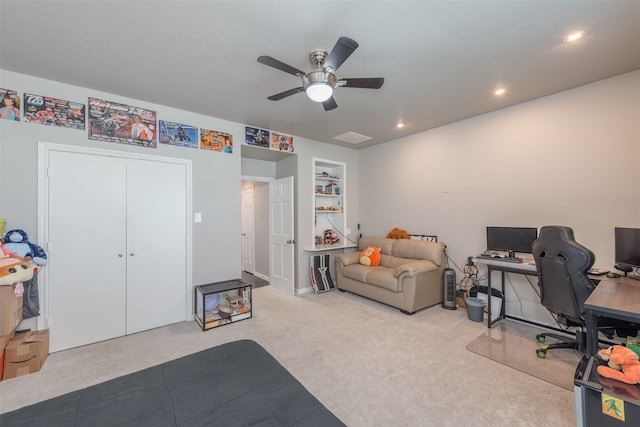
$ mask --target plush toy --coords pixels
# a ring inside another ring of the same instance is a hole
[[[381,248],[379,247],[369,246],[361,252],[359,260],[360,264],[370,266],[377,266],[380,264],[381,256],[380,252]]]
[[[29,280],[33,278],[34,270],[34,266],[25,260],[23,258],[11,255],[9,251],[2,247],[0,247],[0,285],[11,285]]]
[[[397,227],[393,229],[388,233],[387,238],[396,239],[410,239],[410,237],[408,233],[404,230],[398,229]]]
[[[601,349],[598,353],[599,357],[605,361],[607,361],[609,366],[598,366],[597,369],[598,374],[606,378],[610,378],[618,380],[628,384],[640,384],[640,365],[639,356],[632,350],[620,345],[615,345],[605,349]]]
[[[27,234],[23,230],[17,229],[15,230],[11,230],[7,232],[4,238],[4,248],[15,253],[19,256],[28,259],[30,258],[35,264],[42,266],[47,263],[47,255],[43,248],[29,241]]]

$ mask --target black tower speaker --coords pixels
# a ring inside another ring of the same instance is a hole
[[[442,306],[444,308],[454,310],[457,308],[456,303],[456,274],[454,270],[450,268],[445,268],[443,277],[444,295]]]

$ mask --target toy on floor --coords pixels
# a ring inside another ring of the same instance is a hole
[[[42,247],[29,241],[28,237],[25,231],[18,229],[8,231],[4,237],[4,249],[14,252],[19,256],[27,260],[31,259],[37,265],[42,266],[47,263],[47,257],[46,253]]]
[[[409,234],[408,234],[406,230],[402,230],[397,227],[393,229],[388,233],[387,238],[396,239],[409,239],[411,238]]]
[[[628,384],[640,384],[640,363],[638,354],[626,347],[619,345],[615,345],[605,349],[598,350],[598,355],[602,360],[607,361],[609,366],[598,366],[597,369],[598,374],[604,377],[618,380]]]

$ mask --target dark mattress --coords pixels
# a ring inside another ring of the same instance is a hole
[[[284,367],[256,342],[248,340],[240,340],[215,347],[58,397],[0,415],[0,426],[66,426],[283,426],[341,426],[345,425],[304,388]]]

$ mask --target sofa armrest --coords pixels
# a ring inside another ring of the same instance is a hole
[[[396,267],[394,271],[394,277],[398,277],[404,273],[407,273],[412,276],[421,272],[430,271],[438,268],[432,261],[426,260],[414,260],[402,264]]]
[[[346,266],[359,263],[360,252],[351,252],[349,253],[345,253],[336,255],[335,257],[335,261],[336,263],[340,263],[342,266]]]

